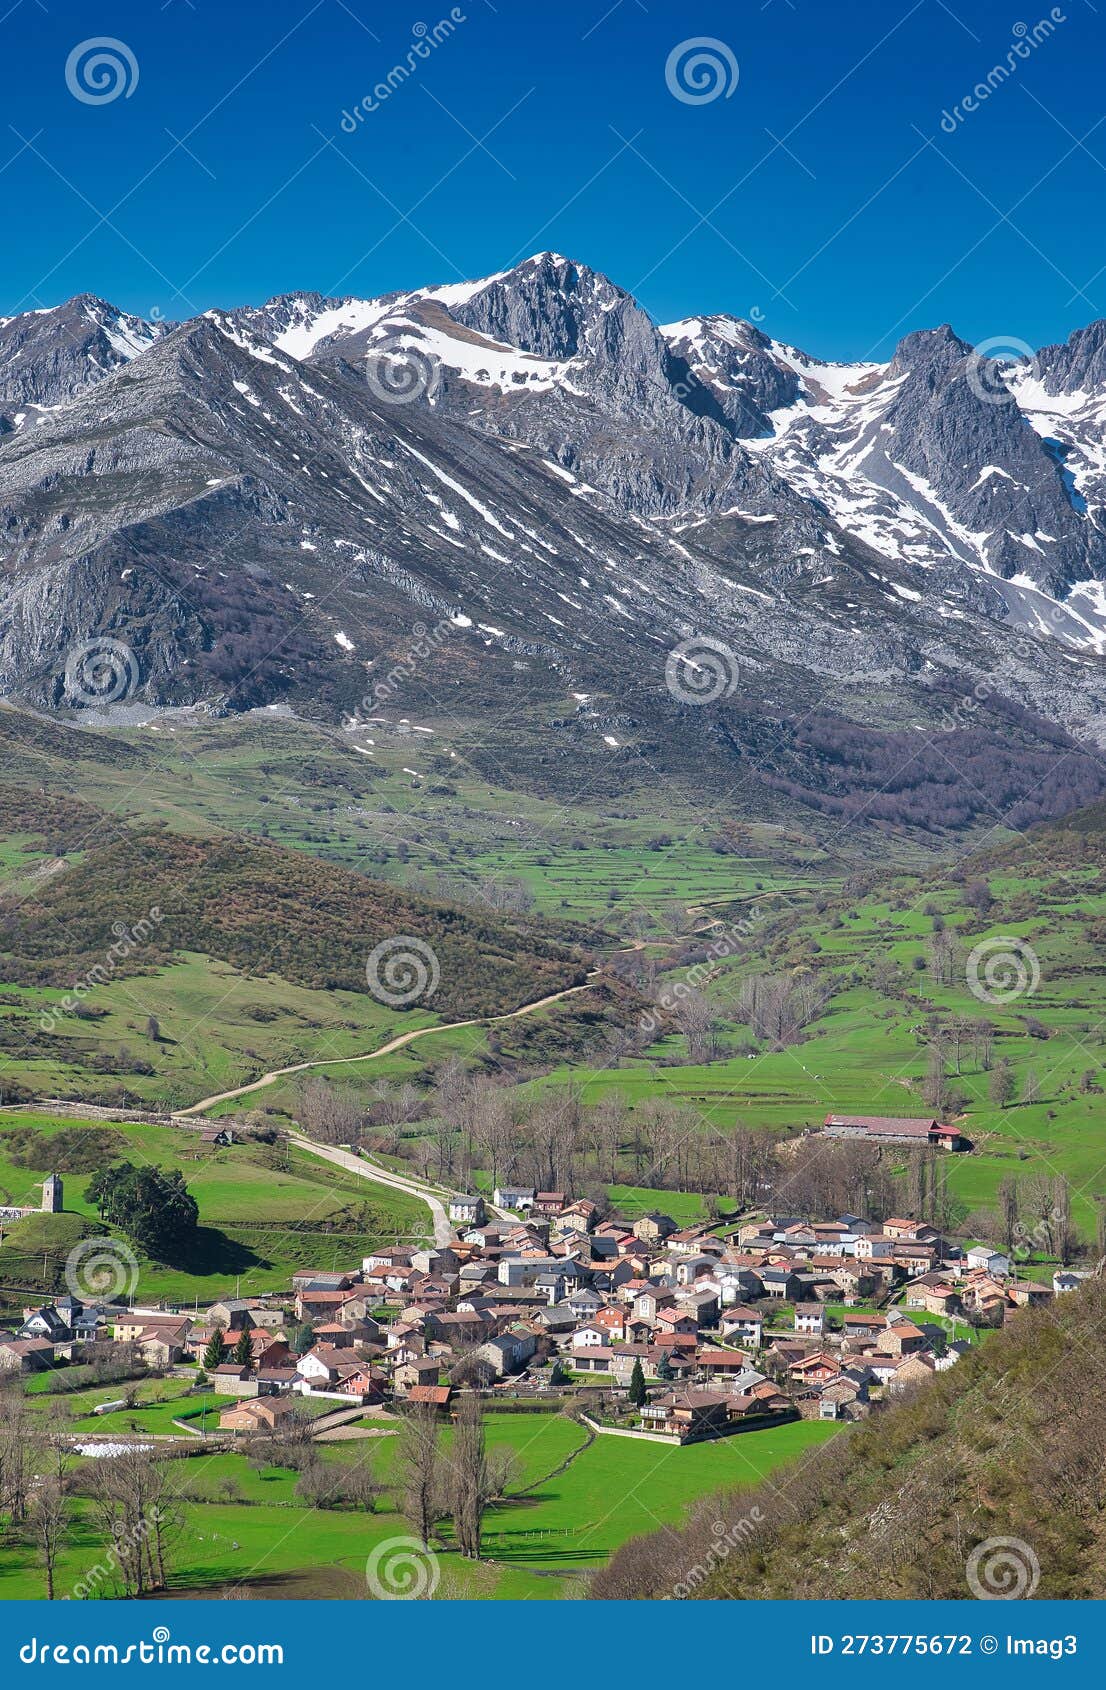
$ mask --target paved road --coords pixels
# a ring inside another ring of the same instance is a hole
[[[434,1244],[440,1248],[453,1241],[454,1233],[446,1209],[440,1197],[427,1186],[398,1175],[350,1152],[313,1141],[297,1133],[291,1133],[290,1142],[297,1147],[377,1184],[388,1186],[421,1200],[428,1206],[432,1213]]]

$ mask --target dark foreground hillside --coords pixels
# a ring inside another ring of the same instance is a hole
[[[978,1593],[969,1578],[989,1589],[1014,1588],[1041,1598],[1103,1598],[1106,1590],[1106,1285],[1101,1278],[1039,1310],[1031,1310],[897,1406],[838,1436],[788,1471],[754,1489],[705,1500],[683,1530],[667,1530],[628,1543],[593,1580],[590,1595],[600,1598],[966,1598]]]

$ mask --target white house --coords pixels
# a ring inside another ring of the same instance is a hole
[[[493,1191],[493,1201],[496,1207],[521,1212],[527,1212],[534,1207],[535,1195],[535,1188],[497,1187]]]
[[[975,1245],[967,1251],[966,1258],[968,1269],[981,1269],[1000,1278],[1008,1276],[1011,1270],[1011,1264],[1009,1256],[983,1245]]]
[[[763,1328],[763,1320],[761,1315],[754,1310],[744,1306],[736,1306],[724,1312],[720,1321],[720,1331],[723,1338],[735,1341],[744,1348],[758,1349],[762,1346]]]
[[[799,1303],[795,1305],[794,1320],[796,1332],[821,1336],[825,1327],[825,1311],[823,1305],[815,1303]]]
[[[483,1197],[479,1195],[463,1195],[451,1199],[449,1203],[449,1218],[459,1225],[482,1225],[485,1218],[485,1209]]]

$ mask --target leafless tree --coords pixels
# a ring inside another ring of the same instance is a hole
[[[465,1090],[460,1113],[460,1124],[484,1166],[491,1175],[493,1186],[499,1184],[502,1176],[507,1172],[517,1144],[517,1138],[508,1088],[482,1076],[473,1080]]]
[[[47,1598],[52,1601],[55,1596],[55,1574],[58,1560],[67,1536],[70,1517],[70,1507],[63,1487],[57,1479],[51,1476],[35,1487],[29,1509],[29,1522],[35,1546],[45,1574]]]
[[[351,1504],[370,1513],[374,1513],[385,1488],[366,1456],[345,1468],[344,1491]]]
[[[987,1071],[992,1067],[995,1030],[993,1024],[985,1019],[981,1019],[972,1023],[971,1028],[975,1060],[982,1070]]]
[[[956,968],[957,946],[953,935],[947,928],[933,933],[928,943],[929,962],[931,975],[935,984],[945,986],[952,984]]]
[[[353,1143],[360,1137],[365,1118],[364,1106],[358,1093],[352,1087],[338,1087],[322,1077],[316,1076],[308,1080],[301,1089],[298,1106],[299,1118],[309,1135],[325,1143]]]
[[[724,1146],[724,1178],[718,1188],[728,1190],[742,1210],[753,1207],[758,1201],[773,1161],[773,1144],[765,1133],[752,1130],[739,1123],[730,1130]]]
[[[696,1063],[709,1061],[716,1052],[718,1019],[714,1007],[704,994],[692,988],[685,987],[679,994],[675,1011],[676,1022],[685,1040],[689,1061]]]
[[[462,1399],[457,1418],[450,1464],[453,1520],[456,1541],[462,1556],[478,1560],[480,1552],[483,1513],[487,1498],[488,1470],[483,1420],[479,1396],[468,1392]]]
[[[440,1512],[442,1475],[440,1425],[435,1411],[431,1406],[418,1404],[405,1412],[398,1436],[397,1466],[401,1511],[427,1548]]]
[[[927,1069],[923,1087],[923,1099],[929,1107],[939,1111],[945,1107],[947,1088],[946,1078],[947,1074],[946,1057],[943,1044],[935,1040],[929,1047],[927,1057]]]
[[[22,1395],[6,1389],[0,1396],[0,1507],[7,1510],[13,1525],[18,1525],[24,1520],[35,1467],[34,1458],[36,1443]]]
[[[617,1183],[618,1161],[624,1141],[628,1134],[625,1099],[620,1092],[609,1092],[590,1113],[587,1120],[588,1135],[594,1144],[600,1178],[609,1184]]]
[[[451,1509],[456,1541],[461,1554],[471,1559],[480,1557],[484,1517],[490,1503],[503,1495],[510,1481],[514,1454],[508,1449],[488,1455],[481,1403],[478,1396],[469,1392],[461,1399],[451,1453],[450,1470]]]
[[[1007,1251],[1012,1251],[1019,1236],[1019,1189],[1016,1177],[1008,1176],[1000,1182],[997,1193],[1002,1221],[1002,1241]]]
[[[170,1539],[180,1523],[179,1504],[169,1484],[166,1464],[156,1458],[153,1452],[133,1446],[100,1463],[94,1478],[96,1515],[115,1552],[116,1563],[124,1595],[138,1597],[151,1590],[165,1588]]]

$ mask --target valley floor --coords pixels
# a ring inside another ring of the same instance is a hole
[[[481,1564],[465,1563],[452,1547],[448,1529],[438,1550],[439,1595],[542,1600],[581,1594],[580,1580],[632,1536],[682,1520],[697,1499],[714,1491],[752,1486],[786,1469],[838,1429],[807,1422],[730,1438],[719,1443],[673,1448],[609,1437],[590,1439],[587,1431],[561,1414],[493,1414],[487,1420],[489,1449],[508,1447],[516,1453],[517,1477],[510,1496],[488,1514]],[[365,1560],[379,1547],[410,1532],[385,1495],[378,1513],[309,1507],[294,1497],[295,1474],[282,1469],[255,1470],[241,1454],[200,1455],[173,1462],[172,1471],[184,1503],[182,1527],[174,1534],[171,1588],[181,1594],[211,1596],[240,1585],[249,1595],[365,1595]],[[78,1528],[59,1568],[59,1589],[72,1588],[103,1558],[104,1546],[87,1502],[78,1503]],[[42,1596],[42,1574],[30,1547],[0,1546],[0,1598]],[[395,1460],[395,1438],[382,1437],[327,1445],[325,1460],[341,1462],[368,1460],[386,1485]],[[155,1410],[137,1411],[138,1428],[155,1431]]]

